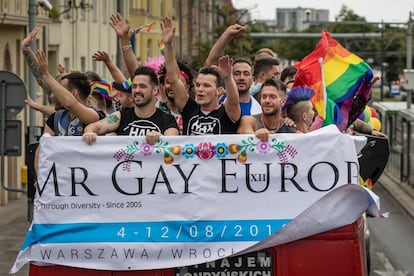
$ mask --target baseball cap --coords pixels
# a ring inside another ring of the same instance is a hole
[[[112,86],[117,90],[121,91],[122,92],[126,92],[131,93],[131,80],[129,77],[129,79],[123,82],[113,82]]]

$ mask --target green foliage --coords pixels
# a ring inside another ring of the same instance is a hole
[[[378,70],[381,66],[381,61],[384,62],[384,67],[385,82],[395,80],[405,67],[406,57],[406,53],[407,33],[406,26],[394,26],[387,24],[380,25],[379,22],[367,22],[365,18],[357,14],[346,6],[344,4],[339,13],[335,18],[335,22],[324,22],[317,26],[312,26],[303,33],[321,33],[322,29],[327,29],[331,34],[340,33],[375,33],[382,34],[383,40],[381,38],[367,39],[340,39],[336,38],[345,48],[369,62],[372,67]],[[270,31],[265,22],[256,21],[246,23],[248,33],[235,39],[224,51],[234,58],[243,57],[253,60],[255,52],[259,49],[265,47],[273,49],[281,58],[291,61],[295,61],[300,60],[314,49],[320,38],[312,39],[278,39],[274,40],[264,39],[254,39],[249,36],[250,32],[258,33],[262,32],[265,33]],[[225,6],[221,8],[217,8],[218,22],[220,22],[213,31],[215,39],[212,41],[198,41],[199,54],[193,58],[193,68],[198,68],[202,67],[214,42],[224,31],[230,25],[240,21],[243,14],[229,6]],[[292,33],[297,32],[297,30],[289,30],[288,32]]]
[[[225,5],[221,8],[217,7],[215,11],[218,19],[219,24],[214,28],[213,33],[215,38],[214,41],[202,41],[200,40],[196,42],[196,46],[198,47],[199,51],[197,56],[193,56],[192,63],[192,67],[196,69],[201,68],[204,64],[209,52],[215,41],[227,28],[227,27],[240,21],[240,18],[244,15],[241,14],[230,5]],[[233,58],[242,57],[248,57],[252,51],[253,39],[249,35],[249,29],[248,33],[241,36],[231,41],[224,51],[227,54]]]
[[[49,11],[49,18],[53,19],[54,20],[59,20],[60,15],[59,10],[54,7]]]

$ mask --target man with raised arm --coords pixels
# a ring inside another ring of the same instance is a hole
[[[236,133],[241,114],[237,89],[232,74],[232,61],[230,57],[226,56],[219,57],[218,64],[200,69],[199,73],[195,81],[195,101],[190,97],[186,89],[185,75],[179,69],[176,60],[172,43],[174,38],[175,28],[172,24],[171,19],[166,17],[161,25],[162,35],[162,39],[165,45],[165,61],[169,82],[174,92],[174,101],[183,118],[183,135],[190,135],[219,134],[229,134]],[[223,104],[219,103],[218,96],[221,92],[222,81],[227,91],[227,101]]]

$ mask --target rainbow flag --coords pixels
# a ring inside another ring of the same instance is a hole
[[[165,54],[165,45],[163,41],[161,40],[159,43],[159,47],[161,55],[164,56]]]
[[[91,91],[96,91],[100,93],[105,99],[112,99],[111,94],[111,86],[109,83],[105,82],[95,81],[97,82],[92,82],[90,83]]]
[[[371,89],[371,82],[373,78],[373,73],[369,65],[356,55],[343,48],[337,41],[332,38],[328,31],[324,30],[322,33],[322,37],[313,51],[307,56],[295,64],[298,69],[295,79],[294,87],[306,85],[310,87],[315,91],[315,96],[311,99],[319,116],[324,119],[323,125],[336,124],[341,131],[348,127],[348,123],[352,123],[351,119],[357,118],[362,111],[369,98]]]
[[[143,30],[147,31],[145,32],[150,32],[151,28],[152,30],[152,25],[153,25],[156,23],[154,22],[149,24],[143,25],[134,30],[133,32],[136,34],[140,33]]]

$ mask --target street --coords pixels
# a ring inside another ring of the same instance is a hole
[[[385,189],[378,182],[374,187],[374,192],[380,197],[381,209],[382,212],[389,212],[389,218],[376,218],[368,217],[368,226],[370,231],[371,241],[370,251],[371,261],[371,276],[386,275],[390,276],[405,275],[414,275],[414,221]]]

